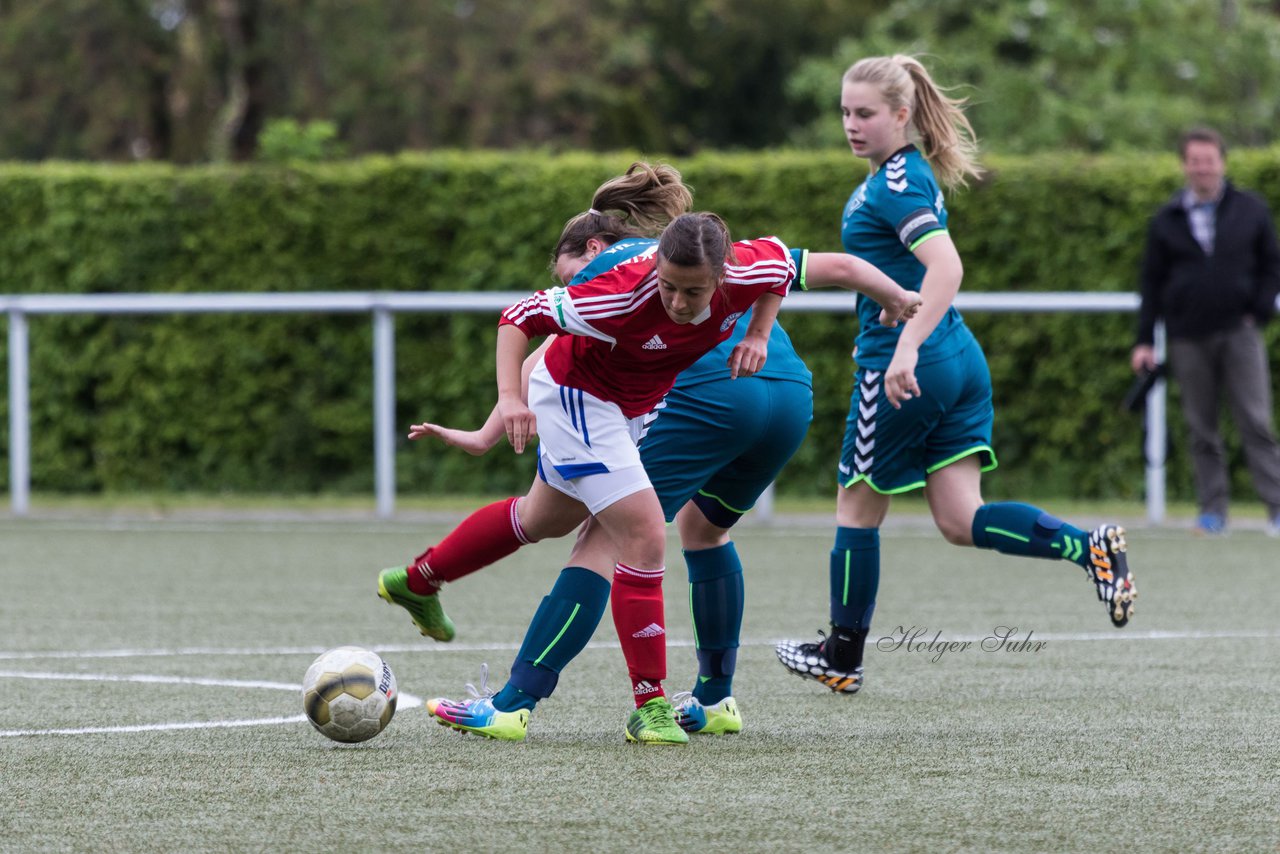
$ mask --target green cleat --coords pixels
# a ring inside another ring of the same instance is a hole
[[[443,610],[438,594],[420,595],[412,592],[407,585],[407,567],[393,567],[380,571],[378,579],[378,595],[388,603],[399,605],[407,610],[421,634],[442,642],[451,641],[455,636],[455,626]]]
[[[674,709],[665,697],[659,696],[648,701],[630,715],[626,724],[626,740],[633,743],[648,744],[688,744],[688,734],[676,723]]]
[[[712,706],[705,706],[692,696],[692,692],[683,692],[674,696],[677,703],[675,710],[676,721],[686,732],[718,735],[739,733],[742,728],[742,720],[734,698],[727,697]]]

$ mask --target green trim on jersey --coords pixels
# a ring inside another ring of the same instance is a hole
[[[972,454],[985,452],[991,457],[991,463],[980,468],[983,473],[991,471],[998,467],[998,461],[993,449],[988,445],[981,445],[967,450],[945,460],[939,462],[927,468],[926,472],[930,474]]]
[[[992,448],[988,445],[981,445],[967,450],[927,468],[926,473],[931,474],[936,471],[971,455],[985,452],[990,456],[991,462],[979,468],[984,474],[998,467],[998,462]],[[860,481],[864,482],[874,491],[882,495],[896,495],[922,488],[926,485],[926,481],[922,480],[893,489],[884,489],[876,485],[869,476],[864,473],[854,476],[842,484],[843,488],[850,488]]]
[[[928,233],[922,236],[915,241],[908,247],[910,251],[914,252],[920,245],[937,236],[949,234],[948,229],[942,228]]]
[[[807,267],[810,253],[808,249],[803,249],[798,251],[800,252],[800,256],[795,283],[801,291],[808,291],[807,278]]]

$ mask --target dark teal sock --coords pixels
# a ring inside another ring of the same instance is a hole
[[[527,709],[531,711],[535,708],[537,699],[515,687],[509,681],[493,698],[494,707],[499,711],[508,712],[520,709]]]
[[[703,706],[714,705],[732,694],[732,687],[744,605],[744,587],[742,566],[734,544],[730,543],[710,549],[684,551],[690,582],[690,609],[693,621],[695,646],[699,668],[692,694]]]
[[[538,701],[547,697],[554,691],[561,670],[587,645],[602,617],[609,598],[610,583],[596,573],[582,567],[566,567],[561,572],[550,594],[541,601],[514,662],[509,682],[493,697],[494,707],[501,711],[513,711],[520,708],[533,709]]]
[[[1069,560],[1083,567],[1088,564],[1088,533],[1066,523],[1034,506],[1016,502],[987,503],[976,511],[972,527],[972,535],[975,546],[1012,555]]]
[[[830,607],[831,619],[834,624],[851,629],[868,629],[874,611],[880,572],[879,528],[864,528],[837,527],[835,546],[830,554]]]

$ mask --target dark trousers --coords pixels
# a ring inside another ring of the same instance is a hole
[[[1260,329],[1250,320],[1233,329],[1197,339],[1169,339],[1170,366],[1181,393],[1182,410],[1188,427],[1199,510],[1226,518],[1230,491],[1226,456],[1219,426],[1220,405],[1224,392],[1239,433],[1254,486],[1273,520],[1280,512],[1280,450],[1272,424],[1272,390],[1266,350]]]

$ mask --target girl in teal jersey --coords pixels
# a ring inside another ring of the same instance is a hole
[[[872,306],[859,296],[860,332],[856,340],[856,379],[838,473],[837,530],[829,566],[831,634],[817,643],[782,642],[777,656],[788,669],[842,693],[855,693],[863,684],[863,650],[874,609],[880,571],[880,529],[895,494],[922,488],[936,524],[948,542],[1023,556],[1070,560],[1085,569],[1115,626],[1124,626],[1132,614],[1136,590],[1127,563],[1123,529],[1105,524],[1088,533],[1029,505],[1015,502],[983,503],[980,476],[997,465],[990,443],[993,415],[989,372],[981,349],[953,304],[963,276],[962,262],[947,230],[947,213],[938,181],[952,189],[980,175],[973,132],[959,101],[946,96],[917,59],[901,55],[863,59],[843,75],[841,106],[845,136],[855,156],[868,160],[870,174],[851,196],[843,212],[842,237],[845,249],[874,264],[906,288],[921,291],[922,310],[906,324],[891,328],[871,323]]]

